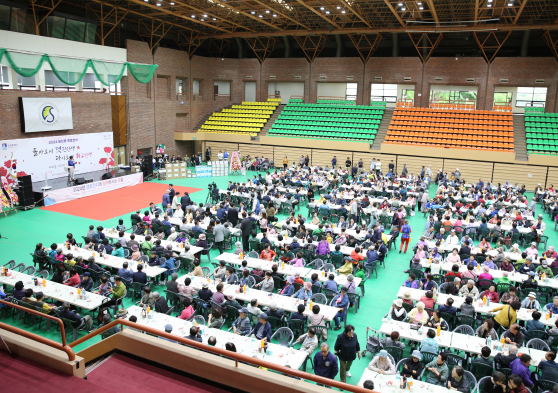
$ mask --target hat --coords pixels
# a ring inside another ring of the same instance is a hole
[[[241,308],[239,311],[239,313],[243,313],[243,314],[247,315],[249,312],[247,308]]]
[[[536,274],[534,271],[530,271],[529,274],[529,275],[534,277]]]
[[[413,350],[412,354],[410,355],[413,357],[415,357],[419,359],[419,361],[422,360],[422,355],[420,351],[418,350]]]
[[[402,301],[401,299],[397,299],[393,301],[394,302],[392,303],[398,307],[402,307]]]
[[[209,283],[206,281],[205,280],[202,284],[203,289],[204,288],[208,288],[209,287]]]
[[[532,247],[533,246],[536,246],[536,242],[531,242]]]
[[[512,246],[512,248],[519,248],[519,245],[516,243],[515,242]]]
[[[89,277],[91,276],[89,272],[86,272],[82,275]]]
[[[166,332],[171,332],[173,328],[171,324],[166,324],[164,328]]]
[[[411,295],[410,290],[409,292],[408,290],[404,292],[403,297],[403,298],[407,300],[410,299],[411,299]]]
[[[383,357],[386,358],[388,357],[388,352],[384,349],[382,349],[378,354],[379,357]]]
[[[530,292],[528,295],[528,297],[531,297],[536,298],[536,294],[534,292]]]
[[[128,314],[127,309],[123,308],[120,308],[117,313],[117,317],[123,317],[127,315]]]
[[[268,316],[264,313],[263,313],[259,315],[259,319],[262,319],[266,321],[268,320]]]
[[[236,248],[237,247],[241,247],[242,245],[243,244],[239,241],[235,243]]]

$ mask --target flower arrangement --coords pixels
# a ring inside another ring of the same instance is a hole
[[[236,172],[240,171],[242,166],[241,161],[241,160],[237,151],[233,151],[231,155],[230,172]]]

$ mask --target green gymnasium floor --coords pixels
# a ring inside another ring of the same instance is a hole
[[[104,221],[98,221],[40,209],[36,209],[0,217],[0,229],[3,236],[0,240],[0,265],[13,259],[20,263],[32,266],[32,260],[29,254],[33,252],[36,244],[41,241],[47,248],[53,242],[60,243],[64,241],[69,231],[78,239],[87,232],[89,225],[109,227],[116,226],[119,218],[123,218],[126,225],[130,224],[131,211],[121,216]],[[406,278],[406,271],[412,253],[410,249],[424,231],[425,219],[421,213],[409,219],[413,231],[409,250],[407,254],[400,254],[393,249],[386,259],[386,269],[380,268],[378,278],[373,277],[365,283],[365,297],[361,299],[361,304],[357,315],[351,307],[348,314],[348,323],[354,325],[362,350],[366,348],[366,327],[379,329],[382,317],[386,314],[400,287]],[[190,195],[194,201],[205,203],[207,195],[207,183],[215,182],[222,189],[226,188],[228,181],[243,181],[253,174],[247,174],[246,178],[235,176],[208,178],[180,179],[159,182],[163,183],[171,183],[177,186],[197,187],[202,190]],[[3,322],[28,330],[59,342],[61,336],[54,326],[50,332],[46,332],[45,324],[39,329],[16,321],[8,316]],[[347,379],[348,383],[356,385],[371,359],[370,353],[361,360],[356,359],[351,368],[352,378]],[[547,230],[545,234],[549,236],[549,245],[558,244],[558,236],[550,219],[545,215]],[[336,332],[330,329],[328,342],[332,351],[337,335],[342,331]],[[100,335],[75,348],[78,351],[100,340]],[[303,216],[307,216],[307,209],[303,206],[300,212]],[[124,303],[126,307],[131,306],[133,301],[126,299]],[[211,257],[218,256],[218,250],[213,250]],[[432,196],[435,192],[435,184],[429,191]],[[202,266],[207,265],[207,258],[202,258]],[[161,203],[162,195],[152,202]],[[309,361],[307,371],[312,372]],[[403,355],[408,356],[408,348]],[[86,335],[82,330],[80,336]],[[99,211],[104,206],[98,206]],[[539,205],[537,211],[541,210]]]

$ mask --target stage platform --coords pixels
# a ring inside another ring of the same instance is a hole
[[[67,176],[54,179],[48,179],[48,186],[52,187],[49,191],[59,190],[68,187],[67,182]],[[75,178],[82,177],[87,180],[92,179],[94,182],[102,180],[102,176],[106,173],[106,170],[101,170],[93,172],[85,173],[76,173]],[[135,173],[130,170],[119,169],[110,172],[113,178],[118,177],[129,175]],[[45,184],[45,180],[41,180],[43,181],[32,182],[33,192],[43,192],[42,188]]]

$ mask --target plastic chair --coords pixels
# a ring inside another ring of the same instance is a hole
[[[275,339],[279,340],[278,344],[283,346],[288,347],[290,346],[294,338],[294,333],[287,327],[280,327],[271,337],[271,342]]]
[[[248,252],[247,256],[248,258],[252,258],[259,259],[260,255],[259,256],[258,252],[254,251],[249,251],[251,252]]]
[[[390,358],[393,363],[394,364],[400,361],[402,357],[403,353],[403,349],[399,347],[393,346],[385,346],[383,349],[387,351]]]
[[[315,303],[324,305],[327,304],[327,299],[325,295],[321,293],[314,293],[310,300]]]
[[[459,333],[467,335],[475,336],[475,332],[471,326],[467,325],[460,325],[453,330],[453,332]]]
[[[37,275],[38,277],[43,278],[46,280],[48,280],[50,273],[49,274],[48,270],[41,270]]]
[[[324,263],[321,269],[325,271],[326,272],[334,272],[335,270],[335,266],[333,264],[329,263]]]
[[[475,386],[477,386],[477,380],[474,375],[470,372],[466,370],[464,370],[464,377],[468,380],[470,389],[474,389]]]
[[[550,348],[546,342],[538,338],[534,338],[534,339],[529,340],[526,345],[527,348],[532,348],[543,351],[550,351]]]

